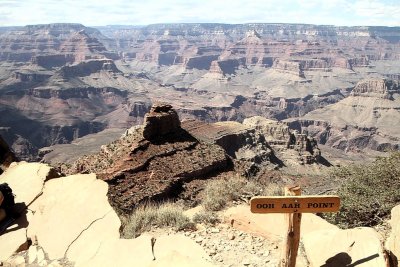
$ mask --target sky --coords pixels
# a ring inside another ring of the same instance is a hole
[[[0,0],[0,26],[16,26],[34,24],[61,23],[81,23],[87,26],[120,25],[145,25],[159,23],[300,23],[324,25],[351,26],[400,26],[400,0],[163,0],[57,0]]]

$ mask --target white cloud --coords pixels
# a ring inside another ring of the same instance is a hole
[[[399,25],[400,11],[400,4],[395,1],[383,0],[328,0],[203,0],[147,0],[143,1],[135,0],[70,0],[66,1],[54,0],[0,0],[0,25],[20,25],[59,22],[74,22],[89,25],[126,24],[141,24],[187,22],[220,22],[224,23],[277,22],[346,25]]]

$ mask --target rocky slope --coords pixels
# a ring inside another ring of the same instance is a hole
[[[66,170],[70,172],[78,172],[82,173],[95,172],[99,178],[105,181],[110,185],[109,196],[111,203],[119,210],[125,213],[130,213],[137,205],[151,200],[155,201],[164,199],[177,197],[184,189],[184,185],[196,179],[203,179],[208,176],[216,175],[220,172],[229,170],[230,161],[222,148],[216,145],[199,141],[180,127],[180,120],[175,110],[169,105],[155,105],[145,117],[143,126],[133,130],[121,139],[103,147],[100,153],[83,157],[73,164],[72,168]]]
[[[264,173],[285,166],[289,169],[295,169],[302,165],[304,170],[311,168],[324,168],[320,163],[320,152],[316,144],[304,134],[298,134],[287,131],[287,135],[271,145],[266,140],[267,134],[259,127],[267,125],[260,122],[244,124],[233,122],[206,123],[193,120],[180,121],[177,112],[168,104],[156,104],[145,116],[145,120],[142,126],[135,126],[130,129],[119,139],[109,144],[102,146],[100,152],[93,150],[93,154],[88,154],[69,164],[64,163],[60,164],[61,172],[68,174],[81,173],[96,173],[99,178],[105,181],[110,185],[109,192],[110,201],[114,207],[122,213],[129,213],[137,206],[148,201],[156,201],[179,198],[191,205],[198,203],[198,193],[204,186],[204,180],[213,178],[230,177],[236,173],[261,180]],[[275,136],[280,136],[279,130],[271,128]],[[81,150],[89,152],[84,145]],[[295,156],[289,157],[285,155],[285,151],[289,154]],[[52,151],[53,155],[63,153]],[[64,150],[64,145],[58,149]],[[58,156],[58,163],[62,157]]]

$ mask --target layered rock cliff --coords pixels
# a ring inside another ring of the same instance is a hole
[[[235,25],[213,24],[164,24],[141,27],[100,27],[100,31],[77,24],[48,24],[3,29],[0,38],[0,82],[1,108],[13,116],[0,119],[2,126],[10,127],[13,136],[12,142],[19,140],[20,151],[36,151],[42,147],[72,141],[68,130],[61,130],[72,126],[75,132],[90,125],[91,131],[80,130],[83,134],[89,134],[108,128],[125,128],[134,123],[142,123],[144,114],[148,111],[152,103],[164,101],[172,104],[182,118],[198,119],[209,122],[232,120],[240,122],[251,116],[262,116],[279,120],[302,117],[309,113],[344,100],[352,91],[352,98],[376,94],[378,98],[396,101],[398,93],[393,85],[388,85],[389,79],[396,81],[400,68],[396,62],[400,56],[396,29],[369,27],[343,27],[285,24],[253,24]],[[24,132],[18,125],[22,121],[36,126],[33,134]],[[44,138],[38,143],[33,136],[49,136],[48,131],[56,133],[57,138]],[[368,81],[388,77],[385,87]],[[362,133],[367,128],[352,121],[345,125],[358,128]],[[359,105],[375,106],[369,100]],[[388,135],[386,130],[379,134],[385,139]],[[373,148],[380,147],[382,142],[378,140]],[[389,138],[386,147],[393,143]],[[82,135],[73,133],[74,138]],[[379,119],[383,125],[386,120]],[[376,117],[380,111],[374,111]]]
[[[114,52],[109,52],[100,41],[107,39],[97,30],[92,28],[88,28],[80,24],[58,23],[60,24],[27,25],[28,26],[9,31],[0,36],[1,43],[3,44],[0,50],[0,60],[4,60],[16,62],[31,62],[46,68],[50,68],[62,66],[68,63],[75,63],[92,58],[108,58],[115,59],[119,56]]]
[[[318,140],[319,143],[326,144],[333,147],[347,151],[359,151],[363,149],[371,149],[381,151],[394,150],[398,150],[400,146],[399,126],[400,118],[399,86],[397,82],[383,79],[367,79],[359,82],[348,97],[335,104],[326,107],[321,110],[311,112],[302,118],[298,119],[288,119],[289,125],[293,128],[307,132]]]

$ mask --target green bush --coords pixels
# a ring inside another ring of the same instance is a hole
[[[176,230],[182,230],[186,228],[192,228],[193,225],[188,217],[183,214],[183,209],[179,206],[175,204],[171,203],[165,203],[160,205],[152,204],[148,204],[137,208],[134,213],[124,220],[123,219],[124,228],[123,226],[122,236],[125,238],[134,238],[138,236],[142,233],[149,230],[153,227],[170,227]]]
[[[353,165],[345,167],[336,168],[331,174],[331,179],[336,179],[344,181],[338,190],[338,194],[341,199],[341,207],[339,212],[325,215],[323,216],[330,221],[344,228],[360,226],[373,226],[379,224],[383,219],[389,215],[392,208],[400,203],[400,153],[396,152],[387,157],[380,157],[370,164],[362,165]]]

